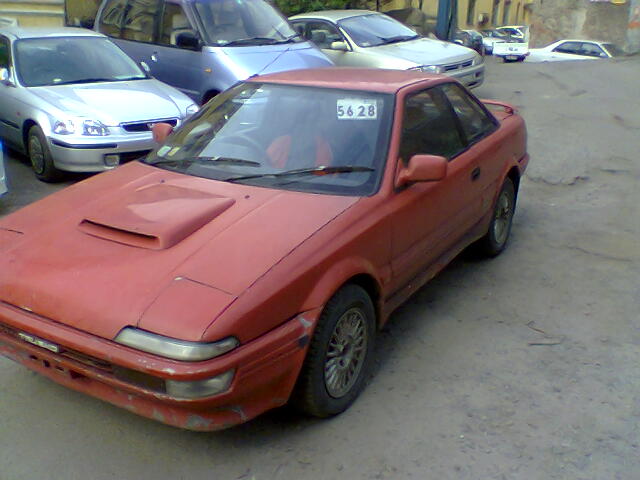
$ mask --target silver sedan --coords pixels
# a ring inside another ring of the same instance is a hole
[[[87,30],[70,28],[46,29],[9,27],[0,29],[0,136],[6,144],[28,155],[36,176],[43,181],[55,181],[61,177],[61,171],[90,172],[109,170],[122,163],[145,155],[154,145],[150,128],[154,123],[165,122],[176,125],[197,111],[197,106],[188,97],[177,90],[152,78],[105,36]]]
[[[452,76],[468,87],[473,88],[482,84],[484,80],[484,67],[483,58],[474,50],[452,43],[421,37],[408,27],[386,15],[366,10],[337,10],[307,13],[291,17],[290,21],[302,36],[312,41],[338,66],[365,67],[410,70],[415,70]]]

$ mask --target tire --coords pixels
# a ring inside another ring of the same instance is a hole
[[[504,182],[496,200],[490,224],[487,233],[477,242],[477,246],[480,253],[490,257],[494,257],[498,255],[506,248],[510,234],[514,214],[516,206],[516,198],[514,185],[511,179],[507,178]]]
[[[27,140],[27,153],[36,177],[40,180],[49,183],[59,181],[63,176],[62,172],[55,167],[47,142],[46,138],[41,128],[36,125],[29,130]]]
[[[371,365],[376,327],[376,319],[374,307],[371,299],[364,289],[356,285],[346,285],[335,294],[327,303],[320,317],[314,333],[299,377],[291,399],[291,404],[300,411],[309,415],[324,418],[342,413],[353,403],[362,390]]]

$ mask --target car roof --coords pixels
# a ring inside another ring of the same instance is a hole
[[[379,12],[368,10],[328,10],[322,11],[308,12],[290,17],[291,20],[306,18],[324,19],[335,22],[341,20],[352,17],[373,14],[383,14]]]
[[[450,77],[428,74],[416,71],[364,68],[333,67],[314,69],[301,69],[253,77],[248,81],[326,88],[367,91],[393,94],[405,87],[420,82],[425,82],[425,88],[442,82],[451,81]]]
[[[104,35],[87,29],[70,27],[4,27],[0,29],[0,33],[16,39],[38,38],[51,37],[66,37],[77,36],[104,37]]]

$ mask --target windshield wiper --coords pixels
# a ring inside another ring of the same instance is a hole
[[[221,45],[224,46],[249,45],[255,45],[272,44],[279,43],[277,40],[269,37],[252,37],[230,41]]]
[[[401,42],[415,39],[419,37],[417,34],[412,36],[410,35],[403,35],[391,37],[378,37],[384,42],[381,44],[388,44],[397,43]]]
[[[72,80],[61,82],[56,82],[52,85],[56,86],[58,85],[81,84],[92,83],[107,82],[111,82],[120,81],[112,78],[86,78],[84,79]]]
[[[281,44],[290,43],[294,42],[296,38],[302,37],[302,35],[298,33],[295,34],[288,37],[286,37],[282,40],[278,40],[273,42],[275,44]]]
[[[320,176],[334,174],[361,172],[370,172],[375,170],[374,168],[368,167],[348,165],[342,166],[321,166],[310,168],[298,169],[275,173],[269,173],[228,178],[224,181],[230,182],[234,182],[259,178],[263,178],[267,177],[278,178],[293,176],[315,175]]]
[[[152,165],[171,164],[181,165],[197,163],[198,164],[207,164],[211,163],[222,164],[241,165],[255,167],[261,166],[261,163],[249,160],[229,157],[192,157],[184,159],[166,159],[151,163],[148,164]]]

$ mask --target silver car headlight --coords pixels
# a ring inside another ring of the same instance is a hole
[[[443,66],[437,65],[422,65],[424,66],[419,66],[410,68],[409,70],[417,71],[421,71],[427,73],[437,74],[441,74],[444,70]]]
[[[212,359],[230,351],[234,349],[239,345],[239,341],[233,337],[229,337],[216,342],[205,343],[203,342],[193,342],[185,341],[159,335],[146,331],[131,327],[125,327],[115,338],[116,342],[133,348],[160,356],[177,360],[194,362]]]
[[[82,124],[83,126],[83,135],[90,136],[105,136],[109,135],[109,131],[108,127],[101,122],[96,120],[84,120]]]

